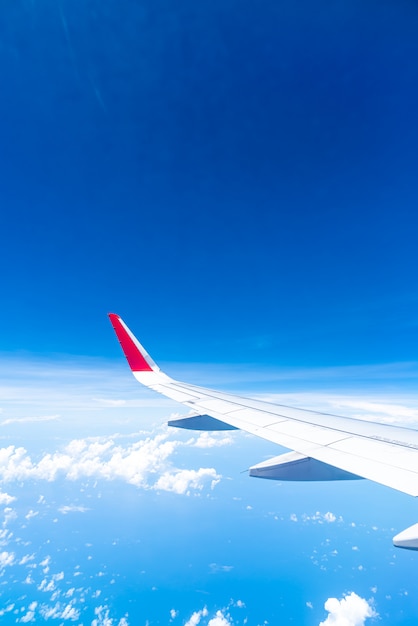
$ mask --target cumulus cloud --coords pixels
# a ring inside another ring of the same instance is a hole
[[[52,619],[58,619],[67,620],[75,622],[79,620],[80,615],[80,611],[73,606],[73,602],[66,604],[60,603],[62,602],[58,602],[54,606],[50,606],[44,605],[40,607],[40,612],[42,616],[45,620]],[[93,625],[94,619],[92,623]]]
[[[128,623],[123,616],[118,622],[109,616],[110,612],[108,606],[99,606],[94,609],[94,613],[97,617],[92,621],[91,626],[128,626]]]
[[[228,608],[224,608],[216,611],[215,615],[205,622],[209,626],[232,626],[233,622],[231,616],[229,615]],[[185,626],[197,626],[202,622],[202,618],[206,618],[209,616],[209,612],[206,606],[202,609],[194,612],[190,618],[186,623]],[[240,599],[236,604],[232,600],[229,606],[237,606],[242,609],[245,605]],[[246,623],[245,619],[243,623]]]
[[[210,448],[223,446],[232,444],[233,440],[231,436],[222,434],[215,434],[204,431],[199,436],[196,440],[190,440],[193,446],[199,448]]]
[[[202,490],[205,482],[209,481],[212,490],[218,484],[220,477],[213,468],[201,468],[198,470],[178,470],[171,473],[166,471],[158,480],[153,487],[158,490],[170,491],[179,494],[189,494],[191,489],[194,490]]]
[[[115,442],[115,438],[89,439],[72,440],[62,451],[46,454],[35,462],[25,448],[12,445],[0,449],[0,478],[3,482],[30,479],[53,481],[62,477],[72,480],[87,478],[95,478],[107,480],[122,480],[139,488],[169,491],[180,494],[188,494],[192,491],[199,493],[207,483],[212,490],[221,478],[214,468],[200,468],[196,470],[180,470],[172,466],[170,458],[180,446],[197,445],[198,440],[192,439],[186,442],[170,440],[167,434],[163,433],[124,446]],[[67,512],[78,509],[63,507],[61,512]]]
[[[28,610],[20,619],[19,621],[23,623],[26,623],[35,621],[35,610],[38,604],[35,600],[34,602],[33,602],[29,605]]]
[[[201,621],[202,617],[206,617],[208,615],[208,611],[206,607],[204,607],[204,608],[198,611],[194,612],[190,618],[186,623],[185,626],[197,626]]]
[[[5,568],[5,567],[13,565],[15,561],[15,554],[11,552],[3,551],[4,552],[0,552],[0,570]]]
[[[329,598],[325,603],[324,608],[328,612],[328,616],[325,621],[321,622],[319,626],[364,626],[365,620],[369,618],[377,617],[378,615],[371,604],[353,592],[339,600],[336,598]]]
[[[211,618],[208,623],[208,626],[231,626],[232,623],[228,615],[224,615],[224,613],[220,610],[219,609],[216,613],[215,617]]]
[[[17,499],[13,496],[10,496],[10,495],[4,492],[0,492],[0,505],[8,505],[11,503]]]
[[[327,523],[342,522],[343,520],[342,516],[337,517],[334,513],[330,512],[322,513],[318,511],[314,513],[316,514],[310,515],[304,514],[301,519],[305,522],[310,522],[308,521],[315,522],[320,524]],[[294,517],[291,516],[292,521],[297,521],[296,514],[295,516],[293,513]]]
[[[25,565],[35,559],[35,555],[33,554],[26,554],[20,559],[19,564],[20,565]]]

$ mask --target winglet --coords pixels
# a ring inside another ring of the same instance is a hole
[[[155,363],[130,330],[118,315],[110,313],[109,318],[132,372],[144,372],[159,371],[159,367]]]

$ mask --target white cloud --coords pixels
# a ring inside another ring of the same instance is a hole
[[[305,523],[309,521],[314,522],[321,524],[326,523],[342,522],[343,520],[342,516],[337,517],[334,513],[330,512],[322,513],[318,511],[314,513],[316,514],[310,515],[306,514],[302,515],[302,519]],[[291,517],[292,521],[298,521]]]
[[[10,612],[15,608],[15,604],[13,603],[4,608],[5,609],[0,609],[0,617],[4,616],[6,614],[4,613]]]
[[[16,500],[16,498],[4,492],[0,492],[0,505],[8,505],[12,502]]]
[[[219,447],[232,444],[234,439],[229,435],[219,434],[215,434],[207,432],[202,432],[196,440],[191,440],[192,445],[197,448],[210,448]]]
[[[212,573],[225,572],[229,572],[233,570],[234,566],[230,565],[224,565],[215,563],[211,563],[209,567]],[[237,604],[237,606],[244,606],[242,605],[244,604],[240,605],[238,603],[242,602],[239,600]]]
[[[25,565],[30,562],[34,560],[35,556],[34,554],[27,554],[22,557],[19,562],[19,565]]]
[[[201,468],[198,470],[178,470],[171,473],[166,471],[157,481],[154,485],[154,488],[158,490],[170,491],[179,494],[186,494],[190,493],[190,489],[201,491],[203,489],[205,482],[210,482],[211,489],[213,489],[219,481],[221,477],[217,474],[215,469],[211,468]]]
[[[90,510],[88,507],[77,505],[65,505],[63,506],[62,506],[58,509],[60,513],[64,514],[68,514],[70,512],[86,512]]]
[[[232,622],[230,620],[229,616],[224,615],[224,613],[220,610],[219,609],[216,613],[215,617],[211,618],[208,623],[208,626],[231,626]]]
[[[58,602],[53,606],[42,605],[40,608],[40,612],[44,619],[47,620],[51,618],[54,619],[62,619],[72,621],[79,621],[80,612],[74,607],[72,602],[66,605],[64,605]]]
[[[15,561],[15,554],[11,552],[3,551],[4,552],[0,552],[0,569],[4,569],[5,567],[13,565]]]
[[[40,567],[48,567],[51,561],[51,557],[49,555],[39,563]]]
[[[37,511],[35,511],[31,509],[27,514],[25,517],[28,520],[33,519],[31,518],[35,517],[40,513]]]
[[[127,616],[123,617],[117,622],[112,618],[110,616],[110,611],[108,607],[102,605],[95,608],[94,611],[96,618],[91,622],[91,626],[128,626]],[[148,624],[148,621],[145,623]]]
[[[19,621],[23,623],[26,623],[35,621],[35,611],[38,604],[35,600],[34,602],[33,602],[29,605],[27,613],[21,617]]]
[[[7,506],[4,510],[4,516],[3,527],[6,527],[10,522],[14,521],[17,517],[17,513],[12,508],[8,507]]]
[[[173,621],[178,615],[178,611],[174,610],[176,609],[171,609],[170,612],[170,616]]]
[[[121,480],[141,488],[170,491],[180,494],[190,493],[191,490],[201,491],[207,482],[212,490],[222,477],[212,468],[200,468],[196,470],[179,470],[172,466],[170,458],[180,446],[190,445],[190,442],[170,440],[167,434],[163,433],[125,445],[117,444],[113,438],[74,439],[61,451],[46,454],[37,461],[33,460],[25,448],[11,445],[0,449],[0,480],[7,481],[34,479],[52,481],[60,477],[64,477],[70,480],[76,480],[84,478],[99,478],[107,480]],[[71,510],[63,507],[62,513]]]
[[[206,607],[202,608],[204,609],[194,612],[190,618],[186,623],[185,626],[197,626],[201,621],[202,617],[206,617],[208,615],[208,611]]]
[[[363,626],[367,618],[377,617],[378,615],[375,611],[372,605],[352,591],[351,593],[339,600],[336,598],[329,598],[325,603],[324,608],[329,614],[325,621],[321,622],[319,626]]]

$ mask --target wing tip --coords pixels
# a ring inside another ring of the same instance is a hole
[[[139,372],[156,371],[157,367],[149,355],[123,321],[120,316],[114,313],[108,313],[108,316],[132,372]]]

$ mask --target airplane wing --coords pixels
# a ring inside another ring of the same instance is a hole
[[[202,430],[240,429],[292,450],[286,453],[250,468],[250,475],[279,480],[335,480],[365,478],[413,496],[418,496],[418,431],[411,429],[382,424],[265,402],[216,391],[177,381],[162,372],[119,316],[115,314],[108,315],[133,374],[140,383],[169,398],[186,405],[194,414],[168,423],[173,426]],[[418,549],[418,523],[394,537],[395,546]]]

